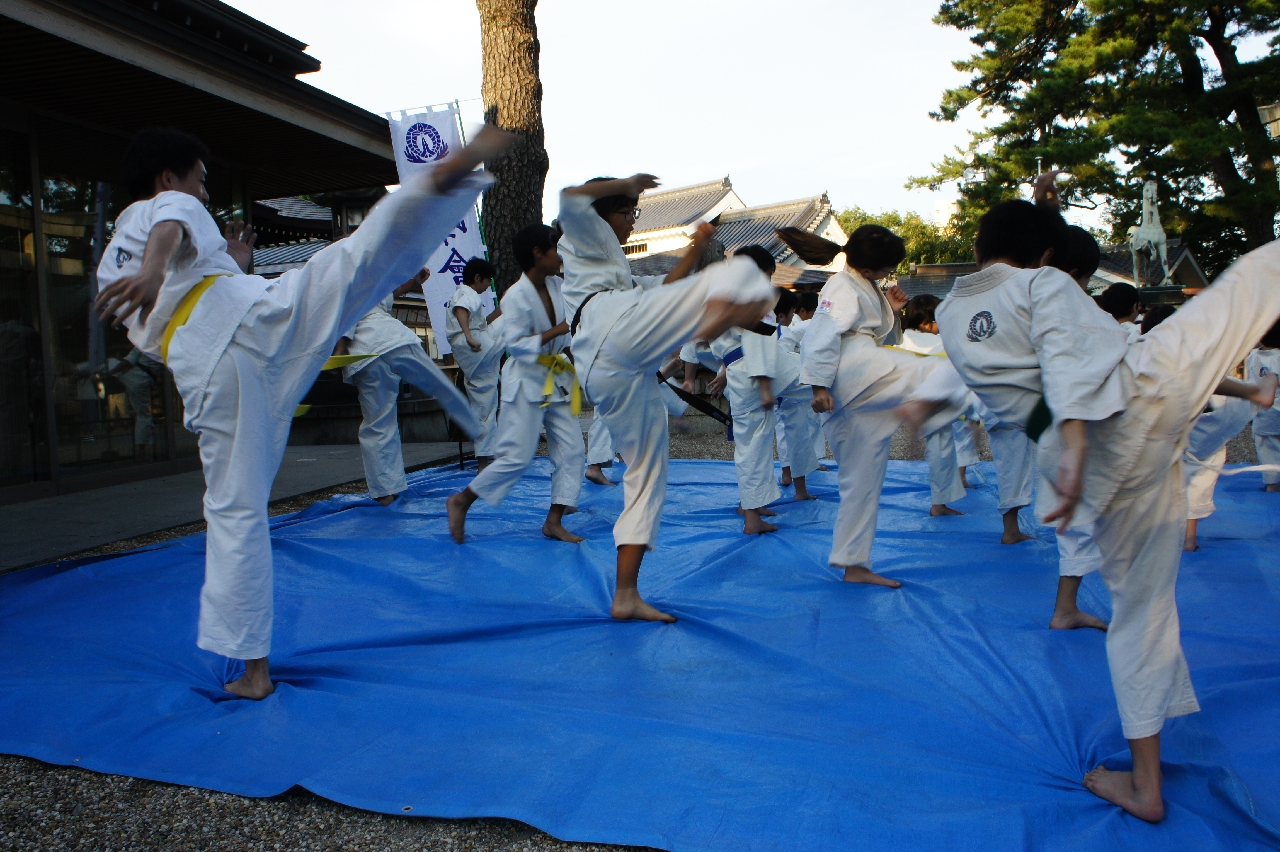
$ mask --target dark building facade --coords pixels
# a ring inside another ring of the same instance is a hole
[[[299,42],[215,0],[7,0],[0,8],[0,289],[0,505],[198,468],[195,436],[182,429],[182,404],[164,367],[135,351],[122,331],[99,324],[90,312],[97,265],[117,215],[130,202],[118,180],[119,162],[131,135],[148,126],[174,126],[199,136],[211,150],[208,186],[214,218],[252,220],[255,200],[380,187],[397,181],[387,121],[295,79],[320,67]]]

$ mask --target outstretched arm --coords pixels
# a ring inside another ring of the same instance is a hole
[[[1270,408],[1274,403],[1276,393],[1277,381],[1273,373],[1262,377],[1257,382],[1243,382],[1229,377],[1225,377],[1214,392],[1220,395],[1242,399],[1252,402],[1262,408]]]
[[[613,195],[622,195],[637,197],[645,190],[655,188],[660,185],[656,176],[644,173],[638,173],[628,178],[593,182],[573,187],[566,188],[563,192],[568,195],[581,195],[596,199],[602,198]]]
[[[518,136],[486,123],[470,142],[453,156],[444,160],[431,171],[431,178],[437,191],[441,193],[448,193],[460,183],[464,177],[482,163],[495,158],[503,153],[517,140]]]
[[[710,241],[714,236],[716,228],[709,223],[701,222],[695,232],[692,243],[675,268],[671,270],[663,281],[663,285],[673,283],[686,277],[690,274],[702,255]]]

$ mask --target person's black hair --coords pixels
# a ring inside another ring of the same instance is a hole
[[[1100,249],[1096,240],[1088,231],[1078,226],[1068,226],[1065,231],[1062,250],[1056,250],[1051,260],[1050,265],[1065,272],[1077,279],[1091,277],[1100,264]]]
[[[1126,320],[1131,316],[1135,308],[1141,305],[1141,297],[1137,288],[1130,284],[1121,282],[1117,282],[1110,285],[1099,297],[1099,306],[1118,320]]]
[[[1277,321],[1261,339],[1261,345],[1273,348],[1280,348],[1280,321]]]
[[[463,280],[465,285],[471,285],[477,276],[483,279],[491,279],[495,277],[496,273],[495,267],[489,262],[482,258],[474,257],[466,262],[463,271]]]
[[[753,244],[740,247],[733,252],[734,256],[744,256],[752,259],[766,276],[772,276],[776,269],[776,262],[772,254],[762,246],[757,244]]]
[[[799,294],[799,304],[797,310],[803,310],[810,313],[815,312],[819,304],[819,293],[816,291],[806,291]]]
[[[1002,258],[1009,259],[1022,268],[1031,268],[1038,264],[1046,252],[1053,248],[1055,254],[1063,250],[1066,239],[1066,224],[1057,212],[1045,209],[1023,200],[1013,200],[997,204],[981,217],[974,246],[976,258],[980,264]]]
[[[804,262],[817,266],[825,266],[831,263],[840,252],[844,253],[850,266],[856,269],[876,270],[897,267],[906,257],[905,243],[901,238],[888,229],[878,225],[866,224],[856,229],[843,246],[812,233],[793,227],[775,229],[778,235]]]
[[[794,291],[781,287],[777,289],[778,299],[774,309],[775,315],[786,314],[793,313],[799,301],[797,294]]]
[[[543,224],[535,224],[526,227],[517,232],[512,239],[513,253],[521,269],[526,272],[533,267],[536,262],[534,250],[539,249],[545,253],[553,249],[560,237],[560,233],[553,228]]]
[[[639,202],[639,197],[622,194],[616,194],[598,198],[592,202],[592,206],[602,218],[612,213],[630,209],[636,207]],[[586,184],[615,180],[613,177],[598,177],[587,180]]]
[[[927,323],[935,322],[935,313],[937,306],[941,303],[941,299],[931,294],[920,294],[910,299],[902,311],[903,321],[903,328],[909,330],[917,330]]]
[[[1165,320],[1174,315],[1176,311],[1175,305],[1161,304],[1152,307],[1145,312],[1141,326],[1141,332],[1145,335]]]
[[[122,168],[122,176],[125,188],[134,201],[151,197],[154,193],[155,180],[167,170],[171,171],[180,179],[185,179],[200,160],[208,163],[209,153],[205,145],[193,136],[171,127],[153,127],[141,131],[134,136],[125,150]]]

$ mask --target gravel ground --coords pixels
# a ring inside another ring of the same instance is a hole
[[[446,820],[376,814],[344,806],[295,788],[276,798],[255,799],[47,764],[27,758],[0,756],[0,850],[92,850],[104,852],[119,850],[340,850],[358,852],[425,850],[472,852],[507,850],[514,852],[585,852],[628,848],[563,842],[520,822],[501,819]],[[724,440],[723,432],[682,434],[677,426],[672,432],[671,458],[732,459],[733,445]],[[203,531],[204,523],[196,523],[109,544],[77,555],[86,556],[119,552]],[[337,494],[365,492],[365,482],[360,480],[272,503],[271,515],[293,512]],[[1251,434],[1248,430],[1228,445],[1229,462],[1257,462]],[[923,445],[900,432],[893,437],[892,459],[923,459]],[[985,434],[978,438],[983,460],[991,459]]]

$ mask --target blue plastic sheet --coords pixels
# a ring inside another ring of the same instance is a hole
[[[1092,796],[1079,781],[1093,765],[1128,766],[1099,631],[1048,631],[1057,574],[1053,538],[1001,547],[994,489],[984,485],[956,504],[966,516],[932,519],[923,464],[891,463],[874,554],[877,569],[904,582],[900,591],[841,583],[825,562],[836,505],[834,473],[812,477],[819,502],[779,505],[779,534],[743,537],[732,465],[724,462],[674,462],[660,546],[644,562],[642,593],[681,619],[675,626],[611,622],[607,615],[615,559],[610,531],[622,490],[585,486],[583,510],[566,523],[589,539],[577,548],[541,537],[549,470],[542,458],[501,508],[475,504],[464,547],[447,538],[442,500],[472,475],[436,470],[413,477],[411,493],[388,509],[356,497],[337,498],[273,523],[276,562],[275,695],[260,703],[227,699],[219,685],[237,671],[194,646],[203,537],[99,561],[32,569],[0,578],[0,751],[93,769],[255,796],[273,796],[296,784],[348,805],[396,814],[517,818],[565,839],[647,845],[675,850],[918,849],[1259,849],[1280,847],[1280,495],[1262,494],[1256,473],[1221,481],[1217,514],[1201,525],[1202,551],[1185,557],[1179,587],[1183,640],[1204,712],[1169,722],[1163,736],[1167,821],[1149,826]],[[1095,575],[1082,588],[1081,606],[1107,618],[1107,594]]]

